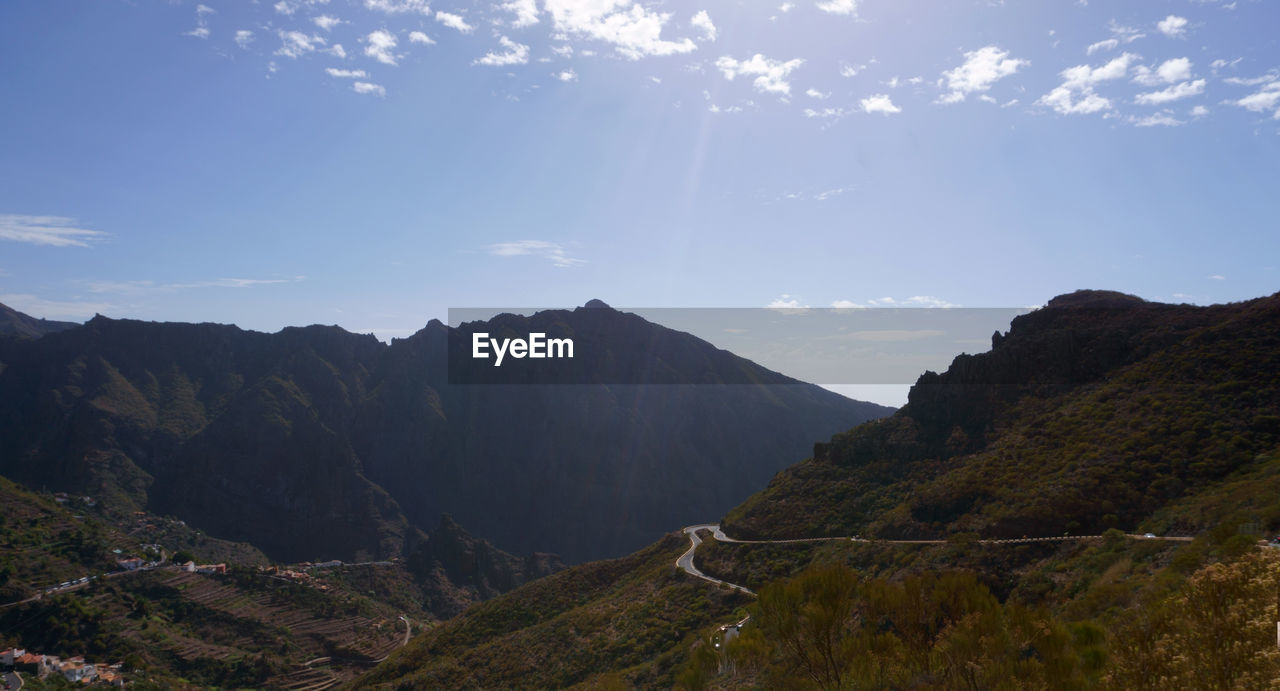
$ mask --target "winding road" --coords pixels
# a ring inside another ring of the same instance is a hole
[[[839,541],[884,544],[948,544],[949,540],[903,540],[869,539],[858,536],[805,538],[765,540],[739,540],[727,536],[718,524],[698,524],[685,527],[682,531],[690,537],[690,547],[675,562],[676,567],[695,577],[720,586],[725,586],[753,597],[757,594],[744,586],[717,579],[700,571],[694,563],[694,557],[702,539],[697,533],[703,530],[709,531],[713,539],[719,542],[742,544],[789,544]],[[1079,535],[1031,538],[997,539],[978,539],[975,544],[1007,545],[1052,542],[1077,541],[1102,539],[1103,535]],[[1148,534],[1124,534],[1129,538],[1139,540],[1151,540],[1185,542],[1193,541],[1194,537],[1174,536],[1165,537]],[[735,633],[750,619],[750,614],[739,622],[720,625],[718,629],[726,641],[732,638],[730,631]]]

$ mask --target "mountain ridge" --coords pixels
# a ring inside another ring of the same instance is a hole
[[[459,387],[448,384],[446,346],[452,331],[434,319],[412,336],[386,343],[333,326],[289,327],[270,335],[229,325],[114,320],[99,315],[83,326],[33,341],[0,339],[0,429],[0,472],[32,485],[79,491],[180,516],[230,539],[247,540],[281,560],[407,556],[442,512],[511,553],[558,552],[576,560],[630,549],[664,532],[675,511],[688,512],[693,498],[681,476],[712,488],[709,501],[726,508],[759,486],[788,458],[820,436],[890,409],[855,402],[810,385],[767,387],[520,386]],[[694,338],[609,309],[592,306],[547,316],[584,329],[590,320],[619,320],[668,340],[668,352],[650,360],[668,371],[696,368],[702,360],[725,364],[726,372],[759,367]],[[602,330],[597,345],[628,362],[628,339]]]

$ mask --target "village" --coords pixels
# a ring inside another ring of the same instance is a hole
[[[69,682],[90,685],[124,687],[125,680],[122,670],[122,663],[109,664],[88,662],[81,656],[70,657],[65,659],[19,648],[11,648],[0,652],[0,669],[4,670],[4,689],[21,689],[24,683],[21,674],[27,674],[41,679],[53,674],[60,675]]]

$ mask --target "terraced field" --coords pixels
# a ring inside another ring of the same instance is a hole
[[[356,615],[324,616],[293,604],[274,590],[246,591],[228,579],[184,572],[165,576],[159,584],[180,592],[183,600],[247,623],[237,628],[244,633],[228,646],[193,638],[173,638],[173,653],[184,659],[193,661],[200,658],[227,660],[263,647],[260,632],[269,631],[286,634],[291,648],[288,657],[293,660],[307,660],[288,673],[272,679],[272,684],[287,688],[307,689],[324,688],[351,677],[358,671],[385,657],[404,641],[404,625],[397,618]]]

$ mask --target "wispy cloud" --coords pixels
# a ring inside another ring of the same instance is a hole
[[[415,13],[429,15],[431,12],[428,0],[364,0],[364,6],[368,9],[383,12],[388,14]]]
[[[31,294],[0,294],[0,302],[14,309],[34,317],[59,320],[81,320],[90,318],[96,313],[108,313],[117,311],[117,307],[109,303],[92,301],[58,301],[45,299]]]
[[[525,256],[534,256],[546,259],[558,267],[571,267],[586,263],[584,260],[570,256],[567,251],[562,245],[553,242],[536,240],[522,240],[492,244],[485,247],[489,254],[502,257]]]
[[[378,84],[362,81],[355,81],[352,85],[352,90],[359,94],[369,94],[376,95],[380,97],[385,97],[386,93],[385,87]]]
[[[490,51],[484,56],[475,60],[474,64],[490,66],[502,66],[522,64],[527,64],[529,55],[529,46],[515,42],[505,36],[499,36],[500,43],[506,50],[501,53]]]
[[[202,39],[208,39],[211,33],[208,27],[207,19],[208,15],[214,14],[215,10],[208,6],[201,4],[197,4],[196,11],[197,27],[189,31],[184,33],[184,35],[191,36]]]
[[[326,68],[326,72],[331,76],[337,78],[363,79],[368,77],[368,73],[363,70],[354,70],[334,68]]]
[[[91,243],[108,237],[107,233],[78,227],[78,221],[73,218],[56,216],[0,215],[0,239],[47,246],[66,247],[70,246],[87,247]]]
[[[301,282],[305,280],[306,276],[295,276],[287,278],[220,278],[202,281],[163,283],[150,280],[108,281],[91,281],[87,283],[88,291],[95,294],[107,294],[125,296],[141,296],[151,294],[168,293],[181,290],[215,288],[243,289],[259,286]]]
[[[902,299],[896,299],[892,297],[886,297],[871,299],[861,303],[848,300],[836,300],[831,303],[831,307],[841,309],[850,309],[876,307],[887,307],[892,308],[915,307],[951,308],[960,306],[933,296],[918,295]]]
[[[452,28],[462,33],[471,33],[474,29],[473,25],[468,24],[462,16],[457,14],[441,11],[437,11],[435,17],[437,21],[445,26]]]

